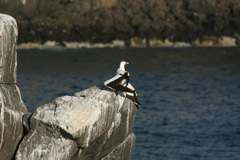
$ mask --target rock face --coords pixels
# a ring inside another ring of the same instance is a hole
[[[16,57],[17,57],[16,50],[16,44],[18,32],[17,31],[17,25],[15,19],[7,15],[1,14],[0,15],[0,83],[16,83],[16,67],[17,62]]]
[[[97,88],[98,87],[93,87],[78,93],[73,96],[68,96],[60,97],[48,104],[39,107],[35,113],[30,117],[30,131],[21,143],[16,155],[17,160],[27,159],[30,160],[51,159],[64,160],[68,159],[77,160],[103,160],[118,159],[125,160],[129,159],[132,151],[135,138],[132,130],[136,108],[133,102],[120,95],[116,95],[115,93]]]
[[[16,50],[17,28],[16,21],[11,17],[6,15],[0,14],[0,160],[9,160],[13,157],[17,147],[19,143],[23,136],[22,116],[27,110],[23,102],[22,101],[20,92],[18,86],[14,83],[16,83]]]

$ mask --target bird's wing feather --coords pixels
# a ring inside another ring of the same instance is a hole
[[[121,81],[125,78],[121,75],[118,74],[116,75],[110,79],[104,82],[104,85],[107,86],[114,88],[116,86],[121,83]]]
[[[135,89],[131,83],[128,83],[127,88],[128,88],[133,91],[135,91]]]

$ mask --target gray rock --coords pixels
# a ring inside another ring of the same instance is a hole
[[[0,83],[16,83],[16,68],[17,62],[16,57],[17,59],[16,48],[16,43],[18,34],[17,29],[17,25],[15,19],[10,16],[4,14],[0,14]]]
[[[130,159],[132,151],[133,151],[134,146],[135,136],[134,134],[131,134],[120,144],[110,153],[106,156],[101,159],[102,160],[126,160]]]
[[[113,122],[112,120],[111,126],[106,132],[99,137],[92,141],[90,145],[82,150],[81,151],[75,158],[74,160],[98,160],[102,157],[110,153],[114,148],[125,140],[128,135],[132,134],[133,130],[132,131],[136,111],[136,107],[133,102],[120,96],[116,96],[116,98],[123,98],[122,100],[121,106],[119,106],[119,108],[116,107],[117,111],[114,115]],[[112,96],[115,96],[114,92]],[[118,105],[113,105],[113,106],[117,106]]]
[[[48,126],[44,124],[38,124],[38,127],[33,130],[31,130],[29,134],[25,137],[19,148],[18,152],[15,159],[18,160],[70,160],[78,150],[77,144],[72,140],[64,137],[62,135],[60,130],[54,126]]]
[[[126,145],[126,152],[121,152],[123,153],[122,157],[129,157],[130,152],[126,153],[129,148],[132,148],[134,142],[134,138],[129,138],[132,140],[126,140],[128,136],[134,137],[132,130],[136,108],[133,102],[120,95],[116,95],[115,93],[97,88],[98,87],[93,87],[75,94],[75,96],[66,96],[60,97],[48,104],[39,107],[31,118],[30,131],[21,143],[15,159],[20,160],[23,156],[30,160],[42,158],[43,159],[61,159],[86,160],[98,160],[113,152],[120,144],[125,143]],[[59,155],[57,151],[61,151],[67,143],[69,148],[64,153]],[[48,152],[42,152],[41,149],[50,146]],[[48,135],[42,131],[46,128]],[[63,141],[59,141],[60,138]],[[52,139],[50,138],[52,134]]]
[[[16,50],[17,28],[16,21],[11,17],[7,15],[0,14],[0,160],[9,160],[13,158],[15,151],[23,136],[23,132],[22,119],[23,114],[27,112],[27,109],[22,101],[20,91],[16,84],[15,86],[16,80]]]
[[[1,84],[0,87],[0,154],[1,160],[10,160],[14,154],[18,144],[22,138],[23,136],[22,115],[26,112],[26,108],[21,99],[20,93],[18,87],[15,85],[11,85]]]

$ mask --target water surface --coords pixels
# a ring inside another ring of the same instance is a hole
[[[105,80],[114,75],[119,62],[124,59],[131,63],[128,68],[131,74],[131,80],[138,90],[142,106],[136,116],[135,131],[137,138],[136,148],[133,156],[133,160],[240,160],[240,153],[240,48],[205,48],[199,49],[195,48],[175,49],[93,49],[63,50],[18,50],[18,79],[24,100],[30,111],[34,111],[37,106],[48,102],[59,96],[73,93],[93,85],[100,84]]]

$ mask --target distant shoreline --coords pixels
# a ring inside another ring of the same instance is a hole
[[[110,43],[100,43],[80,42],[63,42],[59,43],[55,41],[46,41],[45,43],[31,42],[22,43],[18,44],[18,49],[64,49],[62,48],[71,49],[92,48],[178,48],[199,47],[237,47],[236,41],[234,38],[230,37],[223,37],[219,38],[213,37],[206,37],[200,40],[196,40],[194,43],[180,42],[172,42],[168,40],[150,40],[150,45],[146,46],[145,40],[139,39],[135,39],[131,40],[131,44],[128,46],[125,45],[124,41],[118,40],[113,41]]]

